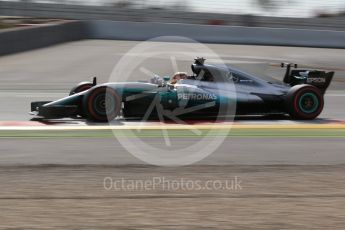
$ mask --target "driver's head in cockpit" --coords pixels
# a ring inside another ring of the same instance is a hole
[[[177,72],[177,74],[176,72],[172,78],[171,77],[170,84],[175,84],[180,80],[185,79],[189,78],[188,77],[187,73],[183,72]]]

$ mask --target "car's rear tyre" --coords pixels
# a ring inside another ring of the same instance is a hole
[[[296,85],[290,89],[286,97],[286,104],[287,110],[290,115],[293,119],[304,120],[309,120],[314,119],[319,116],[323,109],[324,105],[324,99],[322,94],[319,89],[314,86],[308,85]]]
[[[93,87],[94,86],[93,83],[89,82],[82,82],[80,83],[71,89],[71,90],[69,94],[70,96],[76,94],[87,90]]]
[[[120,113],[122,106],[121,99],[117,92],[113,89],[105,86],[101,86],[94,89],[89,92],[83,99],[83,107],[85,112],[86,118],[93,121],[104,122],[110,121],[116,118]]]

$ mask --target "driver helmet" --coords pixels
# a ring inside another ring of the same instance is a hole
[[[175,84],[180,80],[185,79],[189,78],[188,77],[187,73],[183,72],[178,72],[174,74],[170,81],[171,84]]]

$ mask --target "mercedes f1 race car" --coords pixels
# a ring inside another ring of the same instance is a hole
[[[288,63],[280,65],[286,68],[286,72],[283,82],[276,82],[255,76],[229,65],[205,64],[205,59],[197,58],[191,67],[193,73],[190,77],[183,73],[179,73],[172,78],[154,76],[150,82],[132,82],[97,84],[96,78],[91,82],[83,82],[71,89],[69,96],[55,101],[31,102],[31,114],[44,119],[50,119],[70,117],[75,118],[85,118],[92,121],[103,122],[111,121],[117,117],[146,119],[151,118],[162,118],[185,117],[196,118],[221,116],[287,114],[293,119],[315,119],[322,112],[324,105],[324,95],[333,78],[334,72],[327,72],[316,70],[297,69],[297,65]]]

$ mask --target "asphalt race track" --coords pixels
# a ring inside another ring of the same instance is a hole
[[[345,50],[306,48],[227,45],[207,45],[225,62],[234,64],[251,71],[269,75],[277,79],[282,79],[284,70],[277,67],[278,62],[293,62],[308,66],[317,66],[336,71],[336,76],[326,95],[324,111],[316,121],[302,122],[291,121],[287,118],[239,118],[230,133],[219,133],[224,139],[218,148],[206,158],[190,166],[180,167],[164,167],[152,166],[130,154],[127,148],[120,143],[104,125],[66,119],[42,123],[30,120],[29,110],[31,101],[42,100],[53,100],[66,96],[73,85],[97,75],[100,83],[107,82],[115,65],[138,42],[118,41],[86,40],[0,57],[0,208],[1,227],[12,228],[39,229],[43,227],[66,229],[128,229],[203,229],[273,229],[282,228],[305,229],[333,229],[337,226],[344,226],[344,213],[345,117],[345,59]],[[149,145],[183,151],[198,139],[188,133],[193,127],[204,131],[216,124],[208,121],[197,121],[184,127],[172,128],[172,124],[149,122],[143,126],[138,121],[125,121],[120,119],[112,123],[112,127],[134,130],[140,128],[149,129],[138,134]],[[144,180],[150,180],[156,177],[178,180],[182,178],[205,183],[210,180],[225,180],[237,177],[243,182],[240,190],[207,190],[159,189],[126,191],[120,190],[106,190],[103,183],[105,177]],[[144,64],[146,68],[161,76],[173,74],[176,67],[166,66],[172,61],[170,57],[160,56],[151,59]],[[191,60],[177,60],[178,70],[190,72]],[[134,73],[133,80],[150,78],[139,71]],[[125,133],[132,146],[137,144],[137,139]],[[215,129],[230,126],[232,122],[218,123]],[[166,127],[169,131],[169,144],[162,135]],[[209,144],[206,138],[202,144]],[[118,76],[118,81],[125,80]],[[130,53],[134,56],[143,55]]]
[[[13,125],[30,120],[29,107],[31,101],[40,100],[53,100],[66,96],[71,87],[81,81],[89,80],[93,76],[97,76],[100,82],[107,82],[115,65],[126,53],[129,57],[136,51],[129,52],[139,42],[117,41],[87,40],[64,44],[43,49],[5,56],[0,58],[0,105],[0,119]],[[234,45],[207,45],[225,62],[240,66],[248,71],[269,75],[277,79],[282,79],[285,70],[275,66],[281,62],[294,62],[302,65],[323,67],[331,70],[336,69],[336,76],[326,95],[325,109],[320,118],[310,123],[342,123],[345,119],[344,114],[345,84],[343,68],[345,64],[343,57],[345,51],[333,49],[246,46]],[[222,162],[224,164],[270,164],[274,163],[283,164],[303,164],[308,163],[326,164],[335,162],[340,163],[345,163],[345,157],[341,154],[344,148],[344,143],[333,138],[310,138],[306,141],[295,138],[282,138],[274,140],[280,144],[272,145],[271,138],[258,139],[254,138],[245,140],[237,137],[237,139],[228,138],[206,163]],[[13,163],[23,164],[46,163],[80,163],[135,164],[141,162],[134,159],[116,143],[116,139],[102,140],[89,139],[87,144],[95,143],[100,155],[94,158],[88,145],[83,144],[84,140],[75,139],[52,141],[48,140],[19,140],[26,143],[22,145],[9,144],[12,140],[1,140],[1,146],[8,151],[3,151],[0,164]],[[162,76],[174,74],[169,57],[162,56],[151,58],[144,64],[146,68]],[[236,122],[245,124],[249,123],[292,124],[296,122],[288,120],[246,119],[241,119]],[[190,72],[191,61],[184,58],[177,59],[178,70]],[[85,122],[79,121],[64,120],[58,125],[78,125],[85,126]],[[135,80],[146,80],[150,77],[139,72],[133,74]],[[110,145],[114,145],[119,159],[109,160],[113,150],[108,149]],[[325,149],[325,143],[335,142],[329,150],[315,153],[314,149],[318,150]],[[30,156],[43,154],[49,151],[48,155],[41,156],[37,159],[26,159],[26,154]],[[186,139],[175,137],[175,146],[182,142]],[[234,154],[227,155],[228,148],[236,150]],[[27,152],[37,148],[43,149],[32,154]],[[77,155],[71,155],[70,144],[75,146],[73,153]],[[277,147],[282,151],[270,152]],[[243,142],[250,142],[251,146],[245,146]],[[310,157],[311,154],[318,154],[319,157]],[[168,46],[172,43],[161,43]],[[298,153],[298,157],[291,153]],[[119,81],[124,80],[119,76]],[[59,142],[66,143],[62,146]],[[135,121],[130,125],[136,125]],[[7,145],[13,146],[8,149]],[[103,142],[101,146],[97,144]]]

